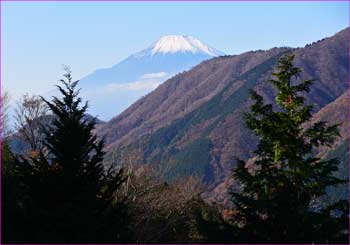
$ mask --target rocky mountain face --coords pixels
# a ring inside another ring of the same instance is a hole
[[[108,122],[98,127],[97,132],[106,138],[108,150],[108,159],[109,163],[126,164],[131,161],[143,164],[149,164],[155,167],[167,181],[172,181],[185,176],[196,176],[208,185],[208,193],[214,193],[221,189],[226,189],[227,180],[235,163],[235,157],[246,159],[251,159],[257,140],[245,127],[242,117],[243,112],[247,111],[250,103],[248,90],[253,89],[264,96],[266,102],[273,102],[275,94],[270,84],[266,82],[271,76],[273,68],[280,57],[287,52],[295,53],[295,64],[303,70],[301,79],[316,79],[308,98],[308,103],[314,104],[315,118],[336,119],[342,122],[342,132],[348,134],[345,125],[346,120],[345,113],[339,113],[339,106],[346,111],[348,107],[348,93],[343,93],[349,89],[349,50],[350,30],[348,28],[330,37],[316,42],[301,48],[294,49],[288,48],[277,48],[248,52],[240,55],[219,57],[206,61],[186,72],[181,73],[166,81],[155,90],[136,102],[121,114]]]

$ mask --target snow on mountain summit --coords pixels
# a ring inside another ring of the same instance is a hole
[[[205,44],[199,40],[191,36],[177,35],[162,36],[162,37],[151,45],[140,51],[129,56],[120,62],[110,67],[96,70],[81,79],[80,83],[90,94],[84,96],[94,104],[93,110],[105,120],[125,109],[142,96],[147,94],[164,81],[181,72],[188,70],[204,61],[225,54]]]
[[[138,53],[137,56],[140,57],[147,55],[164,54],[170,53],[185,52],[190,52],[194,54],[200,53],[208,55],[213,57],[223,55],[223,53],[215,49],[210,47],[199,40],[191,36],[181,35],[167,35],[161,37],[158,41],[153,44],[148,48]]]

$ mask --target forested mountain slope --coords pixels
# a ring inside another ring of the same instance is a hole
[[[250,158],[255,147],[256,140],[245,127],[242,117],[243,112],[247,110],[250,102],[249,97],[249,90],[254,89],[264,96],[266,102],[272,102],[274,97],[273,89],[270,84],[265,82],[270,78],[277,61],[285,52],[295,53],[295,64],[303,70],[301,79],[316,79],[308,98],[308,103],[314,104],[314,112],[318,111],[341,96],[349,87],[348,79],[349,61],[349,40],[350,32],[348,28],[330,37],[316,42],[301,48],[294,49],[286,48],[275,48],[265,51],[252,51],[240,55],[220,57],[206,61],[188,71],[177,75],[165,82],[154,91],[139,100],[120,115],[96,129],[101,136],[105,136],[109,151],[108,158],[109,163],[126,164],[131,161],[138,163],[147,163],[156,167],[168,182],[186,176],[193,175],[200,178],[212,188],[216,187],[231,174],[231,170],[235,163],[235,157],[246,159]],[[344,120],[341,114],[334,114],[340,121]]]

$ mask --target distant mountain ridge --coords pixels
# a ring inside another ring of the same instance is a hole
[[[108,161],[124,164],[132,159],[141,164],[150,164],[159,170],[162,175],[166,180],[171,181],[188,176],[196,176],[202,179],[208,186],[208,191],[213,190],[221,184],[230,175],[235,163],[234,158],[250,159],[257,141],[250,131],[246,129],[241,114],[249,109],[249,90],[253,89],[265,97],[266,102],[273,102],[275,94],[271,85],[265,82],[270,78],[278,59],[287,52],[295,54],[295,65],[303,69],[301,79],[315,78],[315,82],[308,97],[308,102],[315,105],[314,109],[315,113],[341,96],[349,87],[349,50],[350,30],[348,28],[330,37],[313,43],[302,48],[275,48],[264,51],[260,50],[232,56],[218,57],[203,62],[192,69],[175,76],[165,82],[152,92],[136,102],[121,114],[98,128],[96,132],[106,137],[108,152]]]
[[[92,86],[103,83],[105,84],[112,83],[124,83],[136,80],[146,74],[151,74],[164,73],[173,75],[184,70],[188,69],[204,60],[214,57],[224,55],[222,52],[210,47],[199,40],[191,36],[177,35],[168,35],[162,37],[156,42],[146,49],[131,55],[121,62],[109,68],[101,69],[95,71],[91,74],[81,79],[81,86]]]
[[[225,55],[216,49],[209,46],[197,39],[191,36],[175,35],[162,36],[161,38],[147,48],[128,57],[119,63],[108,68],[99,69],[80,79],[80,85],[83,89],[84,95],[91,103],[91,114],[98,115],[104,120],[108,120],[113,116],[121,112],[138,99],[150,92],[167,79],[179,73],[190,69],[203,61],[218,56]]]

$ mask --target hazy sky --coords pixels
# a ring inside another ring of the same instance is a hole
[[[136,51],[144,49],[164,34],[184,34],[191,35],[228,54],[238,54],[249,50],[270,48],[276,46],[285,46],[298,47],[325,37],[330,36],[348,26],[349,12],[349,2],[224,2],[162,2],[60,2],[2,2],[1,25],[2,30],[1,35],[2,48],[1,53],[2,75],[1,83],[14,97],[27,91],[33,93],[44,93],[52,88],[62,73],[61,64],[66,64],[72,67],[74,77],[78,79],[99,68],[112,66]]]

